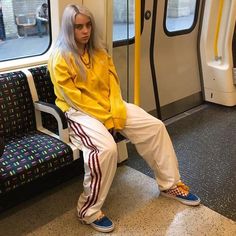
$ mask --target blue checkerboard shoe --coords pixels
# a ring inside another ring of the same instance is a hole
[[[99,218],[90,224],[94,229],[100,232],[104,232],[106,233],[110,232],[114,230],[114,225],[112,221],[107,217],[103,214],[99,217]]]
[[[200,204],[200,198],[197,196],[191,193],[190,194],[189,187],[184,184],[185,183],[179,182],[176,186],[176,187],[163,191],[161,191],[161,195],[177,200],[184,204],[192,206],[196,206]]]

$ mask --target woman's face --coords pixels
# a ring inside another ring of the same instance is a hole
[[[84,48],[84,47],[88,42],[90,38],[92,28],[92,24],[90,19],[89,17],[82,14],[77,14],[79,15],[76,15],[74,26],[75,36],[75,40],[79,48]]]

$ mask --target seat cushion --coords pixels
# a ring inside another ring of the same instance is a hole
[[[55,138],[42,133],[38,131],[32,131],[20,137],[14,138],[5,143],[5,149],[3,154],[0,158],[0,194],[10,191],[17,187],[33,180],[66,165],[73,162],[73,156],[71,148],[66,144]]]

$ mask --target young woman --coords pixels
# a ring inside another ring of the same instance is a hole
[[[117,166],[117,147],[112,134],[118,131],[130,140],[136,146],[137,150],[155,172],[157,183],[162,194],[180,201],[188,205],[197,205],[201,202],[198,197],[190,193],[188,187],[181,182],[175,152],[165,126],[161,121],[150,115],[138,106],[123,101],[119,85],[119,80],[112,60],[102,45],[97,33],[94,18],[90,11],[83,6],[73,5],[68,5],[65,9],[63,14],[61,30],[54,49],[49,61],[48,67],[57,97],[56,102],[57,106],[66,113],[70,131],[70,139],[76,146],[83,150],[85,172],[84,181],[84,190],[79,199],[77,208],[79,218],[83,223],[88,224],[100,232],[109,232],[114,229],[114,225],[110,219],[102,213],[101,209],[110,188]]]

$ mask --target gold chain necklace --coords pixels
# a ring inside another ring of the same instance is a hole
[[[84,65],[88,68],[90,68],[91,64],[90,66],[90,56],[88,53],[88,62],[85,61],[83,57],[83,56],[80,55],[80,58]]]

